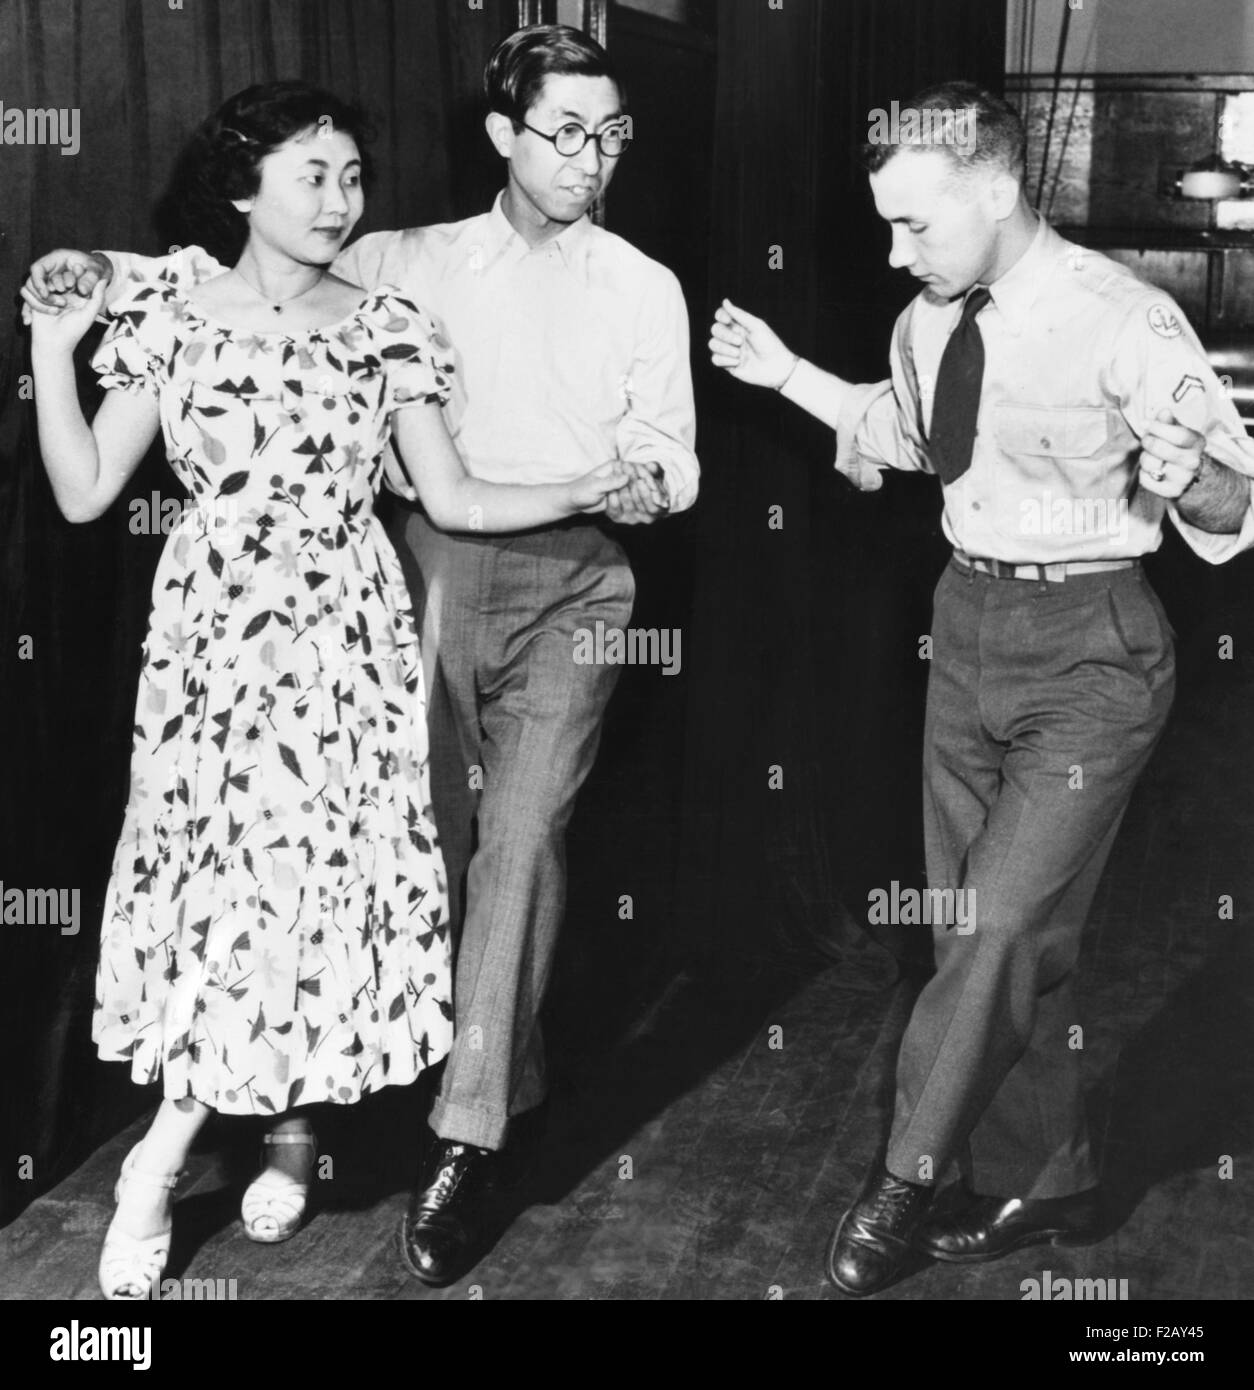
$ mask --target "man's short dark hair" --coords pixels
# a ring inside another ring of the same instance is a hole
[[[969,81],[950,81],[925,88],[899,107],[896,130],[889,121],[890,139],[877,138],[875,128],[861,150],[862,165],[870,173],[878,172],[900,151],[938,149],[948,155],[960,173],[991,167],[1007,171],[1022,184],[1026,181],[1026,137],[1022,120],[1015,108],[1001,98]],[[955,122],[970,122],[971,140],[954,140]],[[911,121],[904,119],[908,112],[917,113]]]
[[[535,25],[518,30],[500,42],[489,57],[484,76],[485,89],[490,109],[511,118],[517,128],[540,97],[548,75],[572,75],[610,78],[617,87],[621,103],[625,106],[626,96],[623,84],[606,51],[590,37],[573,27],[561,25]]]

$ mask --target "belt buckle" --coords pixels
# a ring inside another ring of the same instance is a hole
[[[993,558],[975,557],[964,554],[959,563],[970,571],[987,573],[995,578],[1043,583],[1047,582],[1065,582],[1068,570],[1067,562],[1031,562],[1015,563]]]
[[[996,561],[999,577],[1039,583],[1052,582],[1065,582],[1068,565],[1064,562],[1025,562],[1017,563]]]
[[[1026,562],[1016,565],[1009,565],[1008,569],[1012,572],[1012,577],[1041,584],[1048,582],[1065,582],[1068,568],[1066,562]]]

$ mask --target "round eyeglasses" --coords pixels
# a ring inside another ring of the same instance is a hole
[[[607,158],[619,158],[632,142],[625,123],[608,127],[598,132],[590,132],[577,123],[566,124],[552,134],[539,130],[523,120],[522,125],[527,129],[552,143],[559,154],[566,158],[579,155],[590,140],[595,141],[600,154]]]

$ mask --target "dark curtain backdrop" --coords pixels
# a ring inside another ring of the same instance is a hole
[[[939,532],[939,494],[930,480],[890,476],[881,493],[857,494],[831,470],[833,434],[778,397],[718,376],[707,367],[698,373],[704,487],[697,537],[682,857],[681,918],[703,954],[765,960],[820,946],[837,953],[857,941],[869,885],[922,879],[919,769],[925,665],[918,657],[918,636],[929,631],[931,592],[947,551]],[[987,1],[787,0],[778,10],[756,2],[719,5],[719,72],[707,310],[726,297],[768,320],[796,352],[855,381],[885,377],[890,326],[913,292],[907,277],[887,267],[888,231],[876,215],[856,154],[872,110],[938,79],[968,77],[1000,91],[1004,64],[1005,6]],[[909,955],[908,931],[886,943]],[[782,508],[782,529],[769,529],[774,507]]]
[[[79,108],[81,150],[71,158],[48,146],[0,145],[0,566],[0,881],[11,887],[75,887],[81,892],[81,931],[64,937],[54,925],[3,928],[5,1006],[0,1044],[0,1222],[61,1176],[154,1097],[130,1084],[123,1067],[96,1062],[89,1040],[92,990],[104,888],[125,799],[132,713],[153,570],[164,538],[129,533],[131,499],[179,493],[158,449],[104,519],[82,528],[65,523],[55,508],[35,447],[33,407],[24,388],[27,346],[11,307],[31,258],[60,245],[165,251],[153,214],[179,149],[196,124],[232,92],[258,81],[300,76],[365,104],[378,126],[378,177],[361,230],[434,222],[478,211],[501,183],[500,167],[483,138],[478,97],[485,55],[514,24],[515,5],[489,0],[477,11],[461,0],[194,0],[177,9],[162,0],[0,0],[0,99],[10,108]],[[89,413],[98,397],[85,373],[82,398]],[[23,637],[31,638],[30,660],[19,656]]]

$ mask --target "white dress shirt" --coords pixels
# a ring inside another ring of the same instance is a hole
[[[491,211],[461,222],[366,235],[340,254],[335,272],[367,288],[392,283],[436,318],[455,353],[454,391],[445,416],[471,475],[500,483],[566,482],[613,458],[659,463],[664,470],[673,512],[692,506],[699,489],[687,313],[675,274],[585,217],[533,250],[506,219],[499,195]]]

